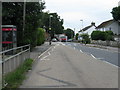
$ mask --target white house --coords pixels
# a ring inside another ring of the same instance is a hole
[[[120,26],[118,22],[119,21],[116,21],[112,19],[101,23],[100,25],[96,27],[97,30],[104,31],[114,31],[112,32],[116,35],[120,35]]]
[[[79,34],[86,33],[90,36],[92,32],[96,30],[96,27],[94,22],[92,22],[91,25],[88,26],[79,31]]]
[[[118,3],[118,6],[120,6],[120,0]]]
[[[111,31],[115,34],[114,39],[118,41],[119,40],[120,32],[120,26],[119,22],[112,19],[107,21],[106,21],[102,23],[98,26],[96,28],[97,30],[104,31]]]

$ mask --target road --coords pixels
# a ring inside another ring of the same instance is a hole
[[[55,45],[48,49],[48,50],[38,57],[38,60],[34,62],[33,69],[27,74],[27,78],[20,87],[21,88],[118,88],[118,68],[102,61],[101,60],[97,60],[91,56],[81,52],[78,50],[69,46],[58,42],[59,43],[54,43]]]
[[[120,53],[112,51],[106,49],[102,49],[93,47],[89,47],[81,44],[79,43],[75,43],[65,42],[67,43],[63,43],[77,49],[81,51],[82,52],[87,53],[85,54],[91,55],[95,58],[106,62],[107,63],[117,66],[119,66],[118,61],[118,56],[120,56]]]

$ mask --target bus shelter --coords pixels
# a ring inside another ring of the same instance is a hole
[[[2,25],[2,51],[6,50],[17,47],[17,32],[16,34],[17,30],[16,26],[12,25]]]

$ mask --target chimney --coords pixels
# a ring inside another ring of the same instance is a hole
[[[94,26],[95,26],[95,22],[92,22],[91,25]]]

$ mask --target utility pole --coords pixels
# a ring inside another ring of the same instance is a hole
[[[2,51],[2,2],[0,0],[0,52]],[[0,85],[0,90],[2,90],[3,82],[3,76],[2,78],[3,74],[3,67],[2,60],[3,62],[2,57],[2,53],[0,53]]]
[[[82,27],[81,28],[83,34],[83,19],[79,20],[82,22]]]
[[[50,15],[49,20],[49,34],[50,32],[49,41],[49,45],[51,45],[51,38],[52,40],[51,33],[52,35],[51,26],[51,18],[54,16]]]
[[[76,36],[75,31],[75,27],[74,30],[74,40],[75,38],[75,34]]]
[[[26,7],[26,0],[24,0],[23,11],[23,37],[24,37],[25,25],[25,19]]]
[[[2,50],[2,2],[0,0],[0,53]]]

